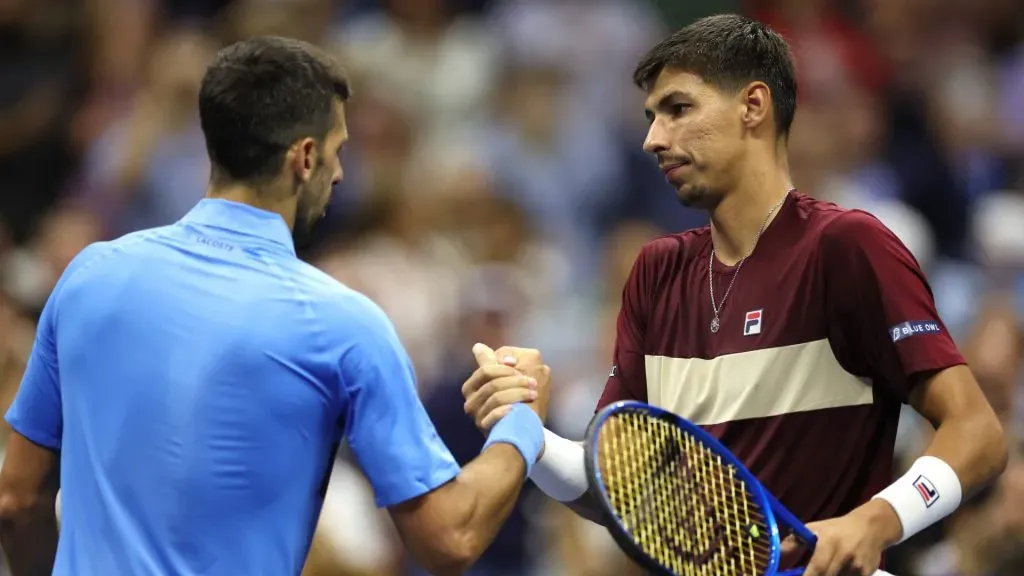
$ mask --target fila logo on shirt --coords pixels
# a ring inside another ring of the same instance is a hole
[[[761,334],[763,309],[759,309],[752,311],[746,312],[745,316],[743,334],[745,336]]]
[[[913,485],[923,500],[926,507],[931,507],[939,498],[939,494],[930,480],[922,475],[917,478],[914,482]]]

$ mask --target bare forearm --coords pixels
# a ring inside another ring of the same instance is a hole
[[[491,446],[476,459],[463,468],[462,472],[451,485],[453,500],[462,504],[457,529],[463,536],[472,556],[476,557],[486,549],[514,508],[522,488],[526,471],[524,460],[515,447],[502,443]]]
[[[403,540],[423,567],[437,576],[458,575],[475,562],[491,542],[515,505],[529,469],[544,449],[543,422],[527,405],[517,404],[490,430],[484,449],[478,457],[464,467],[453,480],[425,495],[392,508],[392,514]]]
[[[493,539],[513,508],[520,492],[526,470],[524,460],[515,447],[500,442],[488,448],[476,459],[466,465],[455,479],[416,502],[405,504],[399,508],[414,507],[399,515],[409,514],[409,520],[397,524],[403,541],[420,564],[429,571],[440,576],[461,574],[476,561]]]
[[[58,540],[58,530],[52,498],[47,504],[40,504],[13,514],[5,514],[0,521],[0,541],[13,576],[44,576],[52,573]]]
[[[924,454],[941,459],[948,464],[956,473],[960,481],[964,497],[968,497],[986,485],[1001,473],[1007,464],[1007,447],[1004,433],[995,416],[982,415],[973,418],[951,419],[939,425],[934,436]]]
[[[967,367],[960,365],[932,374],[916,386],[910,398],[911,405],[935,427],[936,431],[924,455],[917,459],[907,472],[862,507],[877,512],[872,516],[878,533],[885,535],[885,542],[890,544],[904,541],[953,513],[961,503],[996,477],[1005,468],[1007,460],[1006,441],[999,421]],[[888,503],[889,507],[877,506],[879,500]]]

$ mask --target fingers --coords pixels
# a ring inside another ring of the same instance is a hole
[[[474,419],[478,427],[482,430],[488,430],[509,413],[515,404],[533,401],[537,393],[520,388],[505,391],[494,396],[503,396],[503,398],[495,402],[496,408],[492,410],[485,409],[478,412]]]
[[[819,541],[818,545],[815,549],[811,559],[804,573],[804,576],[828,576],[834,557],[834,550],[831,543],[823,543]]]
[[[794,535],[789,535],[781,542],[780,549],[780,555],[787,556],[796,553],[799,549],[803,547],[800,541]]]
[[[482,405],[475,413],[482,416],[490,413],[499,408],[513,404],[531,402],[537,398],[537,392],[535,387],[523,387],[517,382],[513,387],[496,392],[484,401]]]
[[[478,370],[508,370],[513,373],[501,377],[489,379],[467,397],[464,407],[467,414],[483,415],[503,405],[517,402],[528,401],[526,396],[530,396],[530,400],[535,399],[537,384],[536,380],[520,373],[513,368],[499,365]],[[509,394],[505,392],[515,392],[515,394]],[[533,392],[532,396],[527,392]]]
[[[833,542],[827,539],[822,540],[818,527],[818,523],[810,523],[805,527],[811,532],[819,537],[812,555],[812,557],[803,576],[825,576],[835,553],[835,546]],[[786,540],[792,540],[799,548],[802,542],[793,535],[790,535]]]
[[[517,366],[520,360],[520,349],[508,346],[503,346],[494,353],[495,355],[496,361],[502,364],[510,366]]]
[[[483,366],[496,363],[496,356],[494,351],[483,343],[476,343],[472,348],[473,353],[479,366]]]
[[[474,418],[477,427],[484,431],[489,431],[496,423],[507,415],[512,410],[512,405],[507,405],[496,409],[486,415],[482,420]]]
[[[869,567],[872,565],[871,561],[861,557],[853,550],[848,550],[840,546],[833,540],[824,541],[820,540],[805,571],[803,576],[867,576],[875,572]],[[879,565],[875,561],[874,566]]]
[[[514,368],[510,366],[498,364],[489,364],[480,367],[464,382],[462,389],[462,393],[465,399],[469,399],[472,395],[476,393],[486,384],[491,381],[500,378],[522,374]]]
[[[510,346],[502,346],[495,353],[500,362],[509,365],[516,366],[521,369],[525,367],[535,367],[543,364],[542,356],[538,350],[534,349],[522,348]]]

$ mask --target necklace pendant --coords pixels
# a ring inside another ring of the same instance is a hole
[[[716,333],[719,331],[720,325],[719,319],[717,317],[712,320],[710,325],[710,329],[712,333]]]

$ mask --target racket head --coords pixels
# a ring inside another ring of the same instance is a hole
[[[643,568],[654,573],[672,576],[679,574],[720,574],[732,576],[769,576],[777,573],[781,549],[779,528],[767,492],[753,474],[724,446],[701,428],[674,414],[642,402],[624,401],[611,404],[599,412],[590,423],[585,440],[585,462],[591,489],[604,514],[609,531],[621,549]],[[708,478],[707,474],[692,474],[699,461],[716,470],[711,475],[711,490],[728,486],[731,497],[724,513],[727,517],[736,509],[731,522],[721,522],[698,538],[691,518],[707,528],[709,515],[717,518],[723,514],[721,502],[709,505],[706,492],[695,481]],[[646,506],[648,513],[669,500],[656,501],[658,489],[666,493],[688,492],[690,503],[682,504],[677,500],[668,506],[671,512],[659,515],[653,526],[641,527],[627,516]],[[743,567],[737,568],[725,558],[730,548],[743,550]],[[719,536],[697,559],[693,548],[707,543],[711,530]],[[669,445],[684,439],[678,450]],[[726,547],[719,545],[725,531]],[[717,506],[713,515],[708,512],[710,506]],[[657,446],[642,446],[652,440]],[[740,501],[747,506],[740,512]]]

